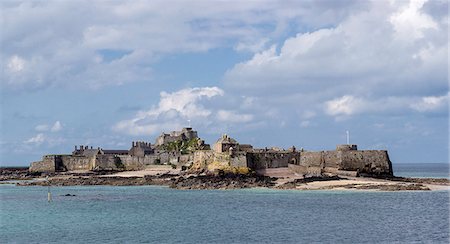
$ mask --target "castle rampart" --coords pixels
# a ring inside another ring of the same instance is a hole
[[[45,155],[41,161],[31,163],[30,172],[49,172],[83,170],[101,171],[108,170],[114,171],[127,170],[143,170],[147,165],[164,164],[170,164],[178,166],[192,165],[191,169],[195,171],[225,169],[235,171],[244,168],[257,171],[266,169],[287,168],[296,173],[306,175],[320,175],[324,173],[331,173],[351,176],[360,174],[375,175],[392,175],[392,164],[386,150],[358,150],[356,145],[337,145],[336,150],[330,151],[298,151],[293,147],[287,150],[275,148],[254,149],[251,145],[245,144],[240,145],[237,141],[227,135],[223,135],[215,144],[212,150],[205,150],[208,146],[197,137],[197,132],[185,127],[182,131],[173,132],[169,134],[164,134],[157,138],[154,145],[148,142],[133,142],[130,150],[105,150],[101,148],[95,148],[81,145],[78,150],[77,146],[71,155]]]

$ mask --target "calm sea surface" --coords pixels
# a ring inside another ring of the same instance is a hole
[[[411,163],[395,164],[394,162],[393,166],[394,176],[413,177],[420,177],[441,178],[450,178],[449,169],[450,164],[446,163]]]
[[[7,243],[312,243],[449,243],[449,191],[419,192],[306,191],[285,191],[261,189],[239,190],[198,190],[185,191],[153,186],[114,187],[110,186],[52,187],[53,202],[47,203],[47,187],[17,187],[13,185],[0,185],[0,243]],[[64,194],[76,194],[70,198]]]

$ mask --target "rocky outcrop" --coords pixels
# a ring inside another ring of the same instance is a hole
[[[82,176],[78,177],[60,178],[54,177],[47,181],[40,181],[20,182],[16,184],[19,186],[48,186],[49,184],[52,186],[76,186],[99,185],[122,186],[130,186],[153,185],[169,185],[172,180],[172,176],[165,175],[163,176],[157,176],[135,177],[112,177],[92,176],[88,177]]]
[[[30,173],[28,169],[28,167],[11,167],[7,168],[0,168],[0,181],[17,180],[29,180],[34,178],[35,177],[40,175],[40,173]]]
[[[258,187],[273,187],[275,179],[268,177],[253,175],[226,174],[220,176],[210,175],[183,177],[174,180],[170,185],[171,188],[182,189],[236,189]]]

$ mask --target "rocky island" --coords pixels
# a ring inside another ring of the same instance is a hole
[[[402,178],[394,176],[387,150],[358,150],[357,145],[348,144],[338,145],[334,151],[309,151],[292,147],[288,149],[274,148],[254,148],[249,144],[241,144],[226,134],[222,135],[212,147],[199,137],[197,132],[191,128],[183,128],[182,130],[160,135],[154,143],[140,141],[132,143],[129,150],[113,150],[83,145],[75,146],[72,154],[44,155],[41,161],[31,163],[28,171],[17,171],[3,169],[0,180],[41,178],[48,175],[49,180],[20,181],[17,185],[51,185],[55,186],[78,185],[163,185],[179,189],[233,189],[253,187],[263,187],[281,189],[315,190],[346,189],[375,190],[395,191],[400,190],[421,190],[440,189],[449,185],[449,181],[445,179]]]

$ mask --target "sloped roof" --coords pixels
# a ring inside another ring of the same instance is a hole
[[[219,144],[238,144],[238,142],[234,139],[225,134],[223,135],[222,136],[222,137],[218,139],[216,143]]]
[[[82,151],[82,155],[88,157],[90,157],[95,156],[99,154],[99,150],[97,149],[86,149]]]
[[[104,154],[128,154],[129,151],[127,150],[102,150]]]

